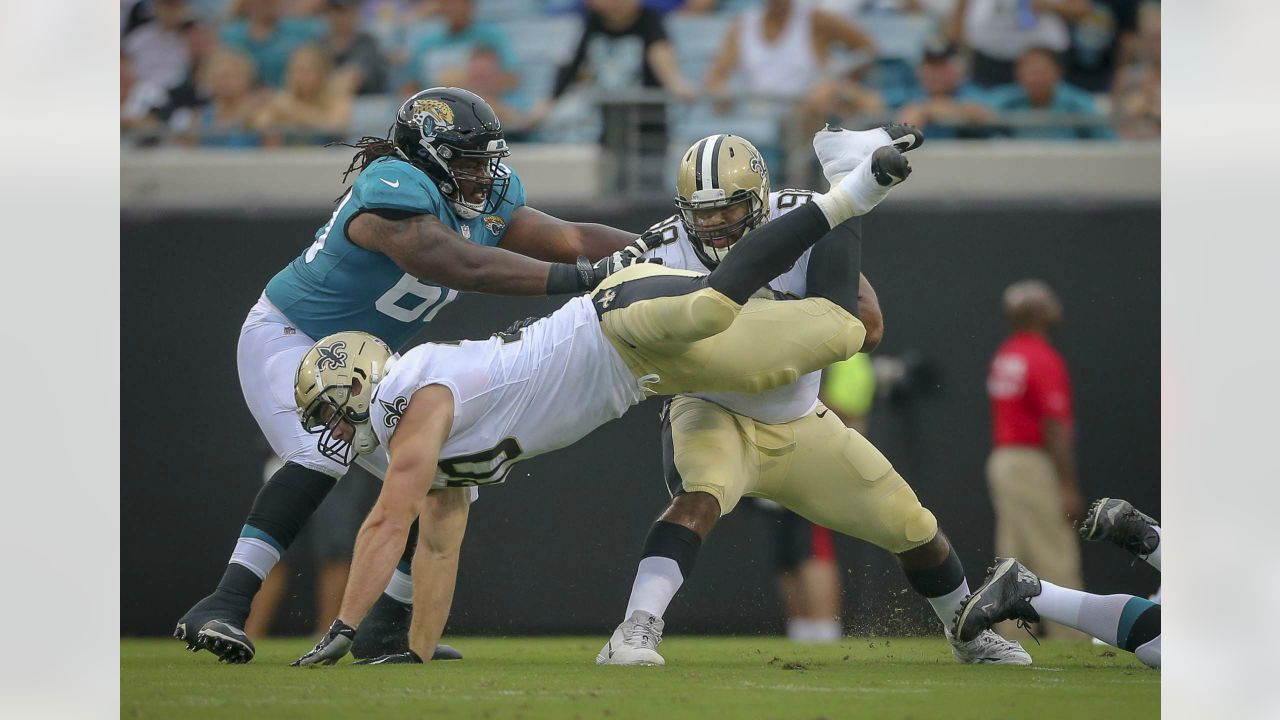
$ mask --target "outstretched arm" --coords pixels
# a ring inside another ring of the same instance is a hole
[[[351,221],[347,229],[348,235],[357,246],[389,256],[404,271],[418,278],[461,291],[511,295],[548,295],[548,278],[552,268],[550,264],[501,249],[474,244],[464,239],[433,216],[424,214],[399,217],[362,212]]]
[[[409,637],[410,648],[423,660],[430,660],[440,639],[450,611],[455,586],[461,546],[468,518],[470,500],[468,488],[451,488],[431,491],[428,495],[413,563],[414,593],[414,611]]]
[[[593,262],[601,259],[621,249],[636,238],[635,234],[601,224],[568,222],[526,206],[521,206],[512,214],[511,221],[499,244],[500,248],[543,261],[571,263],[579,256],[584,256]]]
[[[403,551],[412,523],[426,510],[429,490],[435,477],[439,453],[451,429],[454,406],[453,395],[442,385],[428,385],[413,394],[392,438],[388,449],[392,458],[378,499],[362,526],[357,537],[348,580],[339,615],[341,621],[356,628],[385,588]],[[420,526],[420,535],[429,532],[428,528]]]

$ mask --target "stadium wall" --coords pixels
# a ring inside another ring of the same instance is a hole
[[[913,388],[877,402],[870,433],[939,519],[961,553],[972,581],[980,578],[992,555],[992,515],[982,473],[990,437],[984,383],[987,360],[1003,334],[999,294],[1009,282],[1032,275],[1049,281],[1063,297],[1067,318],[1057,340],[1071,367],[1077,393],[1080,476],[1086,496],[1121,495],[1152,511],[1159,511],[1159,205],[1154,201],[918,203],[889,201],[867,219],[863,266],[880,294],[888,330],[878,355],[909,359],[917,369]],[[178,615],[215,583],[260,482],[265,445],[241,397],[234,361],[239,326],[267,279],[306,246],[328,213],[177,212],[152,210],[122,217],[122,477],[122,634],[167,635]],[[591,633],[604,638],[621,618],[644,532],[667,498],[660,471],[656,401],[649,401],[570,449],[521,464],[504,486],[483,490],[468,533],[449,632],[461,634]],[[782,629],[772,574],[772,519],[766,511],[742,509],[726,519],[705,548],[694,576],[667,614],[670,632],[755,633]],[[842,537],[836,545],[846,576],[845,626],[861,634],[934,632],[927,605],[911,594],[891,558],[876,549]],[[481,337],[517,319],[554,310],[557,301],[468,296],[443,311],[420,339]],[[1152,592],[1160,580],[1153,570],[1111,547],[1089,546],[1084,553],[1088,586],[1097,592]],[[600,221],[637,231],[671,213],[668,205],[574,206],[542,208],[570,219]],[[311,630],[309,576],[289,593],[301,601],[277,629],[288,634]]]

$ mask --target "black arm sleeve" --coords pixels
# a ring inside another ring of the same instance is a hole
[[[825,298],[838,305],[857,318],[861,260],[862,217],[852,217],[828,232],[814,246],[811,252],[807,270],[807,296]]]

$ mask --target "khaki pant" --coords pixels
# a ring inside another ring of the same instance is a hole
[[[679,396],[670,401],[664,433],[664,454],[671,462],[666,471],[670,488],[706,492],[717,498],[723,515],[731,512],[743,495],[771,499],[817,525],[869,542],[892,553],[901,553],[928,543],[937,534],[937,522],[885,456],[858,432],[845,426],[834,412],[819,404],[815,411],[790,423],[762,424],[697,397]]]
[[[1044,580],[1072,589],[1083,589],[1079,537],[1064,516],[1056,471],[1048,454],[1039,448],[1015,446],[995,448],[988,459],[987,476],[996,519],[995,553],[1001,557],[1015,557]],[[1084,634],[1053,623],[1042,623],[1041,631],[1056,638],[1083,640]],[[1016,638],[1014,623],[1006,621],[996,628],[1004,637]]]

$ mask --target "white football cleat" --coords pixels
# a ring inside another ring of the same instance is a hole
[[[813,142],[815,153],[823,169],[824,176],[833,185],[858,166],[878,148],[888,145],[903,153],[913,150],[923,144],[924,134],[914,126],[898,123],[892,123],[863,131],[854,131],[829,125],[814,135]]]
[[[953,654],[957,661],[964,664],[992,664],[1031,665],[1033,660],[1020,643],[1008,640],[989,629],[982,632],[970,642],[960,642],[954,639],[949,629],[945,633],[952,647]]]
[[[663,620],[645,611],[637,610],[629,618],[618,626],[609,640],[596,657],[596,664],[655,666],[665,665],[665,660],[656,650],[662,640]]]

